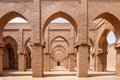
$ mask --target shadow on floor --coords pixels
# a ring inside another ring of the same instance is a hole
[[[90,72],[89,77],[93,77],[106,76],[115,76],[116,74],[116,72],[114,71],[108,71],[106,72],[97,72],[91,73]]]
[[[76,76],[76,74],[45,74],[44,77],[56,77],[69,76]]]
[[[21,76],[21,77],[24,76],[32,76],[32,73],[26,73],[30,70],[26,71],[22,71],[14,70],[4,70],[3,73],[3,77],[7,77],[11,76],[9,77]]]

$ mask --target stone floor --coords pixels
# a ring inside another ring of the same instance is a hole
[[[43,73],[45,74],[45,77],[43,78],[32,78],[32,74],[31,70],[27,70],[26,72],[15,71],[11,70],[5,70],[4,72],[4,76],[0,77],[0,80],[120,80],[120,77],[115,75],[115,72],[114,71],[102,72],[95,72],[89,71],[89,77],[87,78],[80,78],[76,77],[76,72],[70,72],[65,69],[61,67],[55,67],[55,68],[50,71],[51,72],[47,72]]]

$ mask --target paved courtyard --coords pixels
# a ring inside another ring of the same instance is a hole
[[[80,78],[76,77],[76,72],[70,72],[65,69],[61,67],[56,67],[49,72],[45,72],[45,77],[43,78],[32,78],[32,71],[30,69],[25,72],[16,71],[10,70],[5,70],[4,72],[4,76],[0,77],[0,80],[120,80],[120,77],[116,76],[114,71],[102,72],[95,72],[89,71],[89,78]]]

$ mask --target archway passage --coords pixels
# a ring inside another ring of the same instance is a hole
[[[4,41],[4,45],[3,58],[3,69],[18,69],[18,60],[17,47],[18,49],[17,43],[12,37],[8,36],[7,36],[2,40]]]
[[[5,44],[4,50],[3,61],[3,69],[17,69],[18,68],[18,64],[17,63],[18,59],[15,57],[17,57],[17,53],[16,55],[15,52],[11,44],[9,42],[6,46]]]
[[[60,62],[57,62],[57,66],[60,66]]]
[[[95,51],[94,62],[94,70],[100,72],[104,72],[108,71],[107,67],[108,66],[107,64],[109,55],[108,57],[108,55],[112,54],[114,55],[110,57],[112,57],[110,62],[110,64],[112,64],[111,61],[112,63],[115,57],[113,56],[116,56],[116,52],[115,51],[120,47],[118,46],[116,50],[114,49],[115,45],[119,43],[120,36],[119,35],[120,31],[119,33],[120,27],[119,28],[120,24],[120,20],[115,16],[110,13],[106,12],[102,14],[100,14],[97,18],[96,16],[96,20],[99,19],[100,19],[96,24],[98,29],[97,33],[98,32],[97,36],[96,36],[97,38],[95,44],[96,44],[95,49],[96,47]],[[108,46],[109,45],[107,41],[107,36],[110,31],[113,31],[115,35],[116,39],[116,42],[112,45],[114,50],[111,50],[111,52],[107,50],[110,50]],[[116,64],[115,68],[116,66],[116,71],[117,75],[120,74],[119,69],[120,67],[119,62],[120,64],[119,59],[120,59],[119,56],[120,58],[119,53],[119,49],[117,55],[116,60]],[[112,52],[114,53],[111,53]],[[114,73],[115,75],[115,72]]]
[[[18,47],[17,43],[13,38],[9,37],[12,35],[8,34],[7,37],[3,38],[4,36],[3,37],[4,33],[3,33],[6,26],[9,22],[11,20],[17,17],[19,17],[25,19],[27,22],[27,19],[22,15],[24,14],[25,16],[24,12],[23,14],[15,11],[11,11],[3,15],[0,19],[0,26],[1,24],[0,29],[0,37],[1,35],[0,40],[0,44],[1,44],[5,46],[6,45],[9,43],[11,44],[15,54],[17,54],[17,52],[19,52],[18,54],[22,53],[22,49],[20,53],[20,49],[19,50]],[[20,60],[16,60],[15,61],[16,66],[18,63],[19,67],[18,65],[19,70],[21,70],[19,69],[25,65],[23,64],[22,63],[22,59],[24,58],[18,58],[18,56],[18,55],[15,56],[15,60],[16,58]],[[2,68],[4,63],[3,63],[2,59],[3,61],[3,56],[1,56],[0,59],[0,75],[4,74],[3,73],[3,68]],[[1,50],[2,54],[5,54],[2,52],[4,52],[3,48]],[[18,44],[22,44],[22,42],[21,40],[20,42],[19,40],[20,43]],[[22,56],[22,57],[25,55],[20,55],[19,57]],[[20,47],[19,45],[19,48],[23,46],[21,45]],[[18,35],[19,39],[20,40],[20,35],[19,37]],[[10,50],[12,51],[11,48]],[[19,51],[16,50],[18,49]],[[13,60],[12,62],[14,63]],[[0,46],[2,47],[4,47],[2,46]],[[11,53],[10,55],[12,55]],[[12,57],[11,59],[13,59]]]
[[[78,30],[77,23],[75,21],[70,15],[64,12],[60,11],[58,12],[57,12],[53,14],[49,17],[48,18],[45,22],[43,26],[42,32],[43,30],[43,36],[42,34],[44,40],[45,31],[47,27],[54,19],[58,18],[62,18],[68,20],[68,22],[70,22],[73,26],[77,36]]]

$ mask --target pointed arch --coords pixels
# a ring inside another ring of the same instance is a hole
[[[55,38],[54,37],[50,43],[50,47],[51,45],[54,41],[55,39],[59,38],[63,39],[67,44],[69,47],[69,43],[67,39],[62,36],[58,35],[60,36],[56,36]]]
[[[30,41],[31,37],[30,37],[25,41],[24,48],[26,48],[29,41]]]
[[[4,44],[4,45],[11,44],[15,51],[17,52],[18,46],[17,41],[13,38],[11,36],[7,36],[3,38]]]
[[[57,51],[60,51],[65,54],[65,52],[63,50],[59,49],[58,49],[54,51],[54,55]]]
[[[18,67],[18,57],[17,52],[18,46],[16,40],[14,39],[10,36],[6,36],[6,38],[5,36],[3,40],[4,42],[4,48],[3,61],[3,65],[4,69],[7,68],[13,69],[17,69]],[[6,66],[5,62],[6,64],[6,58],[7,60],[7,66]],[[8,67],[8,65],[9,65],[9,66]]]
[[[18,17],[25,19],[27,21],[28,21],[23,15],[18,12],[14,11],[10,11],[12,12],[9,12],[4,15],[0,18],[0,23],[1,27],[0,25],[0,30],[3,30],[6,24],[12,19]]]
[[[62,45],[58,45],[54,47],[53,50],[58,47],[62,47],[66,52],[66,50]]]
[[[116,39],[117,37],[119,40],[119,36],[120,24],[120,20],[114,15],[108,12],[105,12],[97,16],[94,20],[101,18],[105,19],[106,20],[112,24],[115,30]]]
[[[67,20],[73,25],[74,29],[76,32],[76,34],[78,29],[77,24],[73,18],[68,14],[64,12],[60,11],[58,12],[57,12],[53,14],[46,20],[44,24],[43,28],[42,32],[43,30],[43,37],[45,32],[45,31],[49,23],[53,20],[57,18],[61,17]]]
[[[92,47],[93,48],[94,48],[94,44],[93,40],[89,37],[89,41]]]

